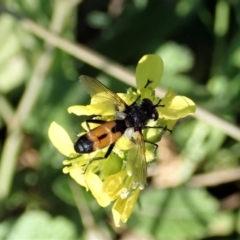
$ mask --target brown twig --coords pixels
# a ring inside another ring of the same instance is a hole
[[[240,168],[235,168],[237,169],[223,170],[214,172],[203,174],[196,175],[191,178],[188,183],[189,186],[196,187],[207,187],[214,186],[226,183],[240,180]]]
[[[90,49],[83,45],[73,43],[44,28],[39,25],[28,19],[24,19],[22,22],[23,26],[30,32],[35,35],[57,47],[80,60],[122,81],[133,86],[135,85],[135,77],[132,71],[114,62],[100,54],[91,49]],[[226,134],[239,141],[240,141],[240,129],[233,124],[226,121],[198,106],[197,105],[197,110],[193,117],[203,121],[219,129]],[[166,91],[161,88],[156,88],[156,94],[160,97],[162,97]]]

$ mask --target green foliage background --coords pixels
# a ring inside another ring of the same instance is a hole
[[[53,1],[5,0],[0,5],[0,145],[1,152],[0,173],[0,239],[128,239],[193,239],[239,239],[240,227],[240,219],[239,208],[240,204],[239,181],[240,177],[239,158],[240,154],[239,129],[234,127],[239,125],[240,81],[240,2],[236,0],[172,0],[134,0],[130,1],[58,0]],[[100,208],[91,194],[71,180],[69,176],[62,173],[62,162],[64,158],[51,144],[47,135],[48,127],[52,121],[56,121],[65,128],[74,141],[84,118],[67,114],[67,108],[72,105],[88,103],[89,97],[78,83],[78,76],[82,74],[98,78],[116,92],[124,92],[128,85],[105,73],[108,66],[104,65],[101,70],[87,64],[92,60],[82,54],[79,61],[65,49],[56,47],[49,37],[45,38],[38,26],[42,27],[58,34],[61,38],[71,42],[80,42],[88,47],[87,52],[93,50],[133,71],[138,61],[145,53],[159,54],[164,60],[164,75],[160,87],[166,88],[171,87],[178,94],[187,96],[192,99],[199,105],[224,121],[220,122],[216,119],[217,128],[203,112],[201,119],[184,119],[176,126],[172,135],[166,141],[170,144],[168,150],[175,153],[178,165],[172,164],[165,160],[164,147],[160,145],[160,164],[157,160],[150,168],[159,169],[163,175],[159,183],[157,174],[152,174],[147,187],[141,194],[139,204],[126,225],[119,229],[113,227],[110,208]],[[25,23],[30,18],[36,25]],[[233,127],[234,134],[225,126]]]

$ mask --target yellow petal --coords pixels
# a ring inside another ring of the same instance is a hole
[[[77,166],[75,167],[71,167],[71,170],[69,172],[70,176],[80,185],[87,188],[85,189],[88,190],[88,187],[85,180],[85,175],[83,173],[83,169],[81,167],[77,167]]]
[[[141,99],[147,98],[153,101],[153,100],[155,97],[155,91],[151,89],[153,88],[141,88],[140,91],[141,95]]]
[[[116,227],[120,227],[121,215],[119,212],[112,208],[112,211],[114,223]]]
[[[136,189],[128,198],[124,199],[118,198],[114,204],[112,210],[113,217],[116,228],[120,226],[120,220],[125,223],[126,223],[128,219],[132,213],[133,210],[136,202],[139,196],[140,190],[138,189]]]
[[[184,96],[174,96],[174,94],[170,88],[167,93],[160,103],[164,105],[164,107],[159,107],[158,109],[160,116],[168,119],[174,120],[185,117],[186,116],[192,114],[196,111],[196,106],[194,102],[190,99]]]
[[[103,179],[104,179],[103,186],[103,192],[104,190],[104,185],[105,181],[108,177],[121,171],[123,163],[122,157],[121,159],[118,154],[113,153],[111,154],[110,154],[106,160],[99,162],[102,162],[101,167],[101,173],[99,174],[102,180]]]
[[[129,139],[127,138],[123,135],[124,136],[120,137],[116,144],[117,148],[120,148],[118,149],[125,151],[123,150],[127,150],[131,148],[132,146],[133,148],[134,143]]]
[[[167,128],[170,130],[172,130],[177,122],[177,120],[168,120],[167,123]],[[168,131],[166,131],[166,133],[171,133]]]
[[[120,98],[124,100],[123,101],[128,105],[132,105],[130,104],[133,103],[136,99],[138,96],[138,94],[130,88],[127,90],[127,94],[125,93],[117,93]]]
[[[98,176],[99,175],[94,174],[94,173],[89,171],[89,172],[86,173],[86,180],[87,184],[93,195],[96,199],[99,205],[103,207],[105,207],[109,205],[111,201],[107,194],[106,193],[102,191],[102,188],[103,184],[101,180]]]
[[[119,172],[116,174],[108,176],[105,180],[102,187],[104,192],[108,194],[108,195],[111,200],[112,201],[116,199],[119,195],[121,191],[124,186],[123,184],[125,179],[127,175],[127,174],[126,170],[122,170],[124,171]]]
[[[50,126],[48,131],[48,135],[50,139],[53,144],[63,155],[67,156],[76,155],[76,153],[73,148],[73,144],[67,132],[59,125],[55,122],[52,122]]]
[[[155,143],[160,141],[162,137],[170,134],[177,121],[175,118],[175,120],[165,119],[167,118],[162,118],[160,119],[159,119],[155,122],[150,122],[149,121],[148,126],[155,126],[155,127],[159,126],[159,128],[150,128],[144,131],[144,138],[149,141]],[[148,145],[150,144],[145,144],[146,147],[150,146]]]
[[[153,146],[148,146],[146,149],[145,154],[146,158],[146,162],[150,162],[156,159],[156,147],[152,145]]]
[[[148,80],[152,81],[152,83],[148,85],[149,87],[156,88],[160,82],[161,76],[162,78],[163,68],[163,62],[160,56],[152,54],[148,54],[143,56],[138,63],[136,70],[136,75],[137,87],[138,89],[142,88],[146,85]]]
[[[98,104],[93,104],[85,106],[81,105],[77,105],[69,107],[68,110],[69,113],[72,113],[79,116],[84,115],[90,116],[91,115],[114,115],[115,111],[115,107],[113,103],[106,103],[104,104],[100,103],[96,103]]]

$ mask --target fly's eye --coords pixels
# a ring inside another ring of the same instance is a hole
[[[152,117],[151,115],[152,119],[152,120],[156,121],[158,118],[158,113],[152,113]]]

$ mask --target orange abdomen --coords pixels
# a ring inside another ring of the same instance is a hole
[[[117,141],[122,135],[125,130],[125,128],[122,121],[112,121],[101,124],[100,126],[99,126],[91,130],[87,133],[84,135],[79,137],[79,138],[74,145],[74,148],[76,152],[81,153],[89,153],[106,147]]]

